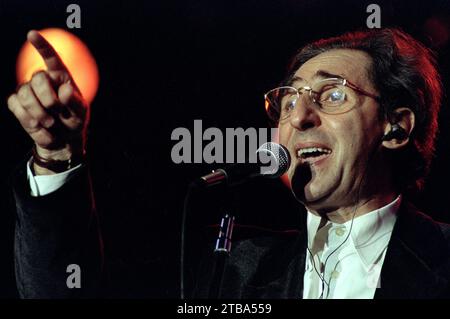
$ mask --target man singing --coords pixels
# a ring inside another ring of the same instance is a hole
[[[299,232],[295,237],[271,236],[265,235],[235,243],[225,268],[220,296],[224,298],[314,298],[328,299],[345,298],[450,298],[450,226],[435,222],[408,203],[408,197],[421,189],[433,155],[442,90],[432,54],[421,44],[405,33],[396,29],[378,29],[351,33],[315,42],[302,48],[293,60],[286,78],[279,86],[266,94],[266,109],[279,128],[280,143],[288,148],[293,159],[288,174],[294,197],[308,209]],[[19,218],[16,233],[16,252],[17,282],[22,297],[72,297],[58,267],[69,263],[70,258],[90,269],[99,269],[99,251],[86,254],[86,247],[98,242],[95,229],[88,225],[92,211],[92,201],[87,190],[88,176],[84,167],[84,132],[88,121],[83,100],[64,65],[52,48],[37,32],[30,32],[29,38],[47,63],[48,71],[39,73],[7,100],[9,107],[36,144],[31,161],[27,163],[29,187],[25,182],[25,173],[16,175],[15,191]],[[200,269],[192,297],[207,297],[211,278],[211,264],[207,258]],[[60,206],[68,199],[78,204],[63,215],[59,214]],[[67,233],[70,223],[77,225],[77,230],[90,235],[81,240],[78,232]],[[98,271],[90,270],[90,287],[98,287],[94,282]],[[51,284],[41,278],[53,278]],[[90,239],[90,245],[82,244]]]

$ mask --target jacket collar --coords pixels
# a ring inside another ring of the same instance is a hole
[[[449,247],[438,224],[404,201],[399,212],[398,219],[393,231],[380,277],[380,287],[375,294],[375,299],[392,298],[422,299],[442,297],[448,294],[450,271],[450,256]]]

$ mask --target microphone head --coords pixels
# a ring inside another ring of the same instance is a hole
[[[260,146],[256,152],[256,153],[261,163],[268,165],[261,166],[260,170],[260,174],[265,177],[271,178],[275,178],[279,177],[285,173],[288,169],[290,167],[291,159],[289,151],[282,145],[277,143],[271,142],[267,142]]]

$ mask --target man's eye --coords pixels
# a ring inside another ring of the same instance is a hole
[[[345,101],[346,100],[346,96],[345,92],[342,89],[336,88],[325,91],[324,93],[323,93],[321,98],[322,102],[341,103]]]
[[[290,96],[288,96],[284,97],[282,104],[283,105],[283,109],[287,110],[285,111],[289,111],[291,110],[295,107],[296,103],[296,96],[292,95]]]

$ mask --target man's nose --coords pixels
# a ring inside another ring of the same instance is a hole
[[[321,121],[320,118],[319,111],[314,103],[306,94],[302,94],[296,102],[294,109],[291,114],[290,119],[290,124],[297,129],[303,131],[315,127],[319,126]]]

